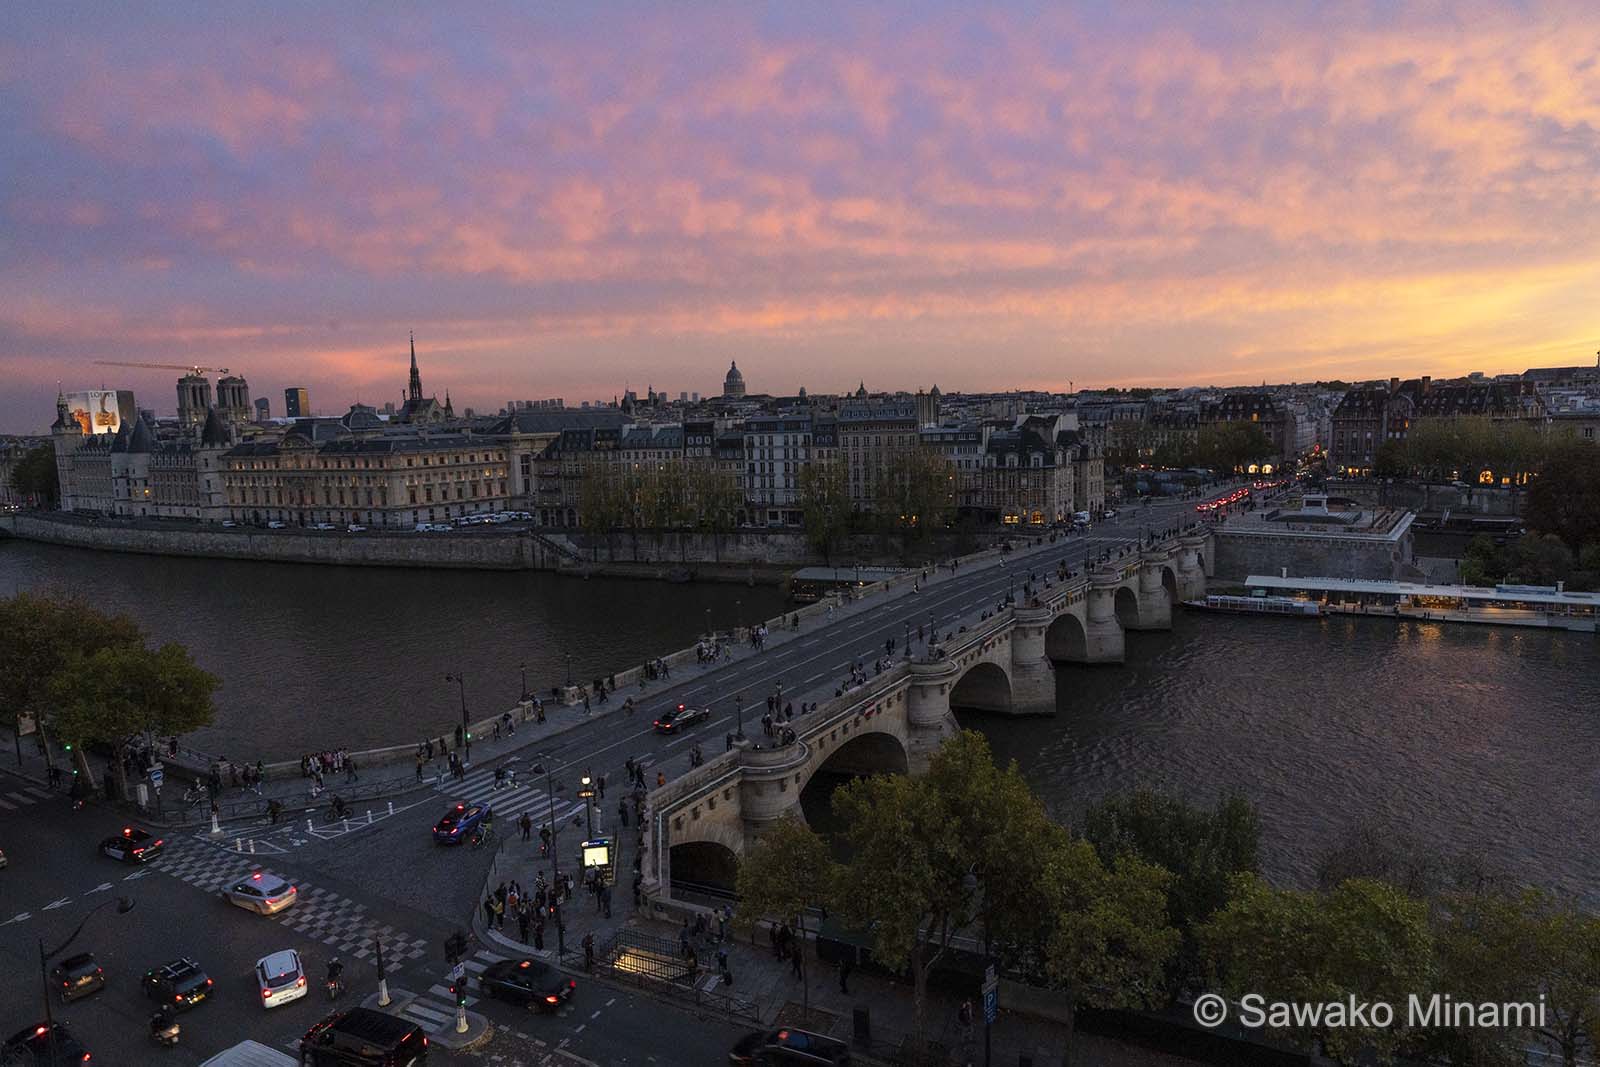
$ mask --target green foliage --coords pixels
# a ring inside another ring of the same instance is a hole
[[[1353,995],[1358,1002],[1405,1006],[1408,995],[1432,988],[1433,945],[1426,904],[1386,883],[1352,878],[1326,894],[1274,889],[1254,875],[1237,878],[1229,904],[1199,929],[1200,941],[1218,970],[1222,986],[1232,998],[1255,992],[1267,1000],[1308,1004],[1344,1003]],[[1414,1036],[1406,1027],[1403,1010],[1398,1009],[1392,1026],[1273,1025],[1269,1018],[1269,1032],[1320,1046],[1339,1064],[1354,1064],[1368,1048],[1385,1060]]]
[[[1465,416],[1454,418],[1431,418],[1414,421],[1407,431],[1400,457],[1401,473],[1413,473],[1427,480],[1440,481],[1460,480],[1477,484],[1481,472],[1488,471],[1497,483],[1500,478],[1520,479],[1522,475],[1539,470],[1549,458],[1552,443],[1534,424],[1518,420],[1498,420],[1483,416]]]
[[[54,445],[45,444],[30,449],[12,470],[11,487],[15,492],[31,498],[38,504],[45,506],[53,506],[59,501],[59,483]]]
[[[102,648],[90,654],[72,657],[48,685],[49,699],[56,709],[54,719],[58,735],[80,742],[97,742],[120,746],[130,737],[146,732],[163,735],[185,733],[210,723],[213,714],[212,695],[221,681],[196,665],[185,647],[169,643],[151,651],[140,643]]]
[[[1195,464],[1220,471],[1235,471],[1275,455],[1274,447],[1259,424],[1241,421],[1208,424],[1200,428],[1196,442]]]
[[[1173,873],[1165,906],[1168,919],[1183,937],[1180,950],[1175,957],[1171,985],[1175,989],[1199,974],[1200,962],[1193,931],[1226,903],[1234,876],[1258,871],[1260,818],[1253,806],[1239,794],[1225,794],[1211,811],[1195,808],[1174,797],[1144,789],[1107,799],[1089,809],[1084,818],[1084,835],[1108,865],[1129,854]]]
[[[745,855],[739,865],[737,886],[742,912],[747,919],[797,920],[810,908],[827,905],[838,873],[826,843],[796,816],[778,821]]]
[[[1531,528],[1558,537],[1576,552],[1586,545],[1600,544],[1600,451],[1594,445],[1562,444],[1554,450],[1528,489],[1523,515]]]
[[[136,624],[124,615],[104,615],[82,598],[24,593],[0,601],[0,707],[33,716],[48,726],[53,706],[47,693],[54,679],[76,661],[105,649],[143,644],[144,636]]]
[[[913,448],[899,450],[890,456],[874,487],[874,511],[882,530],[902,533],[909,540],[920,541],[948,524],[955,508],[956,475],[954,467],[946,457],[930,449]]]
[[[832,564],[833,554],[849,531],[851,523],[851,503],[846,468],[843,461],[810,462],[802,466],[797,478],[798,494],[806,536],[813,549],[822,554],[826,563]]]
[[[1179,944],[1180,934],[1167,920],[1166,911],[1172,876],[1165,870],[1126,853],[1107,865],[1086,840],[1063,840],[1049,853],[1043,882],[1051,921],[1045,955],[1047,975],[1067,993],[1069,1010],[1084,1006],[1107,1008],[1150,1007],[1160,999],[1164,970]]]

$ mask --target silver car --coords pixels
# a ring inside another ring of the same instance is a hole
[[[260,992],[263,1008],[270,1008],[304,997],[308,991],[306,976],[298,953],[293,948],[271,953],[256,963],[256,979]]]
[[[272,915],[292,905],[297,897],[297,888],[282,878],[267,871],[257,870],[225,891],[226,899],[234,905],[266,915]]]

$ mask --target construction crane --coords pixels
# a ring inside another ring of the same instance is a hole
[[[193,375],[200,375],[208,373],[229,374],[229,368],[214,368],[196,365],[174,365],[170,364],[103,360],[95,360],[94,364],[149,369],[159,369],[185,371]]]

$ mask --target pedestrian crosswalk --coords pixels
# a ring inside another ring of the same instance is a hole
[[[446,779],[435,787],[440,794],[470,804],[483,804],[491,808],[502,833],[509,832],[512,820],[527,812],[537,826],[549,823],[560,825],[583,817],[585,803],[551,796],[544,791],[526,783],[496,786],[492,769],[482,768],[468,772],[461,780]]]
[[[421,1026],[431,1035],[454,1027],[456,1015],[456,998],[445,981],[433,984],[425,993],[418,994],[399,1011],[400,1015]],[[507,958],[488,951],[479,951],[473,957],[463,961],[468,989],[477,989],[477,976],[482,974],[488,965]],[[479,997],[469,992],[465,999],[466,1006],[470,1009],[479,1001]]]
[[[52,793],[43,787],[32,785],[26,785],[15,789],[5,786],[0,786],[0,811],[15,811],[51,797]]]

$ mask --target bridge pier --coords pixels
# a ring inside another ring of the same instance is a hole
[[[1202,598],[1206,592],[1207,566],[1211,565],[1210,557],[1211,538],[1205,533],[1184,535],[1179,541],[1176,553],[1178,600],[1184,601]]]
[[[909,667],[910,683],[906,692],[908,733],[907,756],[910,774],[920,774],[924,772],[946,738],[960,731],[951,708],[950,695],[961,671],[954,661],[946,659],[932,662],[913,661]]]
[[[1117,603],[1119,590],[1127,597],[1131,596],[1124,586],[1119,572],[1102,570],[1092,574],[1090,578],[1087,618],[1085,622],[1085,648],[1084,663],[1122,663],[1125,658],[1124,620],[1118,616],[1128,614],[1126,609],[1119,614]]]
[[[1049,607],[1016,608],[1013,613],[1014,627],[1011,636],[1011,660],[1010,664],[1011,700],[1008,713],[1015,715],[1047,715],[1055,713],[1055,688],[1054,671],[1047,656],[1045,634],[1055,615]]]
[[[1137,622],[1130,628],[1142,631],[1151,630],[1170,630],[1172,625],[1173,596],[1177,591],[1176,574],[1170,571],[1171,555],[1166,550],[1143,551],[1137,577]]]

